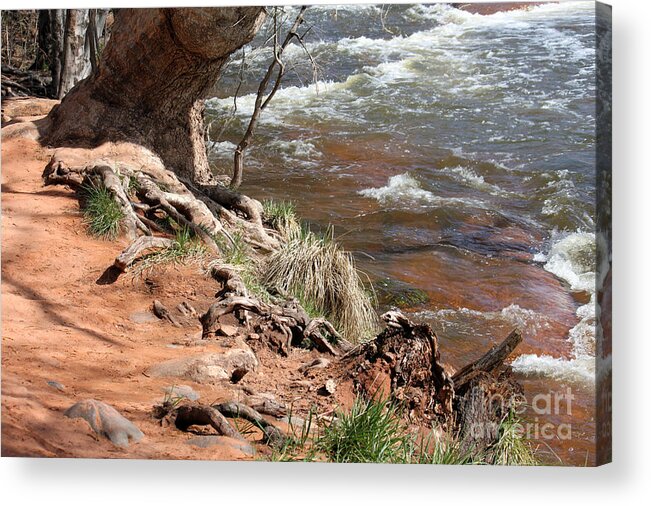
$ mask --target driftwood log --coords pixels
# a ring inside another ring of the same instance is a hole
[[[462,393],[466,391],[471,380],[481,372],[490,373],[502,366],[505,360],[522,341],[522,336],[520,330],[514,329],[501,344],[492,348],[485,354],[475,361],[467,365],[457,372],[452,378],[457,394]]]
[[[500,424],[521,391],[521,387],[509,376],[510,370],[504,367],[504,362],[522,340],[521,332],[515,330],[509,334],[505,340],[479,358],[452,375],[452,368],[442,362],[437,336],[428,324],[414,324],[401,312],[391,311],[381,316],[388,327],[373,340],[353,350],[341,358],[344,371],[352,379],[357,391],[368,397],[389,396],[405,408],[412,420],[434,421],[450,431],[458,433],[465,444],[478,448],[486,448],[496,441]]]

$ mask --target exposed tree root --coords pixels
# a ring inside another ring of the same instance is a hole
[[[266,420],[259,412],[252,408],[243,404],[236,402],[229,402],[211,406],[219,411],[222,415],[228,418],[240,418],[246,420],[260,428],[263,431],[264,437],[263,441],[273,447],[280,447],[286,442],[286,437],[282,430]]]
[[[216,294],[217,300],[200,319],[203,329],[203,339],[210,338],[220,329],[220,319],[226,315],[234,313],[241,323],[254,328],[256,332],[267,337],[271,342],[271,346],[284,356],[288,355],[291,347],[300,345],[304,339],[308,339],[322,352],[338,355],[351,349],[352,345],[339,334],[330,322],[323,318],[311,318],[296,300],[286,301],[280,305],[267,303],[250,296],[246,287],[237,270],[231,266],[213,262],[210,266],[210,274],[223,285],[222,290]],[[321,333],[322,330],[331,336],[335,344],[331,344]],[[252,322],[247,313],[254,313],[258,317]],[[278,333],[283,337],[279,340],[273,336]]]
[[[231,426],[223,415],[218,410],[211,406],[189,401],[185,401],[178,405],[174,405],[170,403],[165,403],[154,407],[153,416],[161,421],[161,425],[165,426],[173,424],[178,430],[186,431],[190,426],[195,425],[203,426],[208,425],[214,428],[219,435],[226,436],[237,439],[244,440],[244,437],[235,428]]]
[[[233,244],[232,234],[228,229],[242,234],[242,239],[263,252],[272,252],[280,245],[277,232],[265,228],[262,221],[262,206],[258,201],[223,187],[195,184],[181,179],[164,167],[158,158],[145,148],[125,143],[112,145],[108,148],[85,149],[63,148],[56,151],[44,171],[43,176],[46,185],[67,185],[76,189],[91,181],[106,187],[122,210],[124,226],[129,238],[135,241],[140,234],[150,236],[154,232],[166,232],[155,219],[164,213],[180,225],[188,228],[214,252],[219,254],[219,248],[214,238],[221,233]],[[129,193],[129,186],[134,182],[135,196]],[[133,247],[140,247],[140,242]]]
[[[123,272],[145,251],[156,249],[165,249],[171,247],[174,241],[168,238],[149,236],[141,236],[133,242],[116,257],[114,264],[116,268]]]
[[[200,318],[203,328],[203,339],[213,336],[219,327],[219,320],[225,315],[242,311],[254,313],[258,317],[247,325],[261,335],[266,336],[271,340],[271,346],[284,356],[288,355],[292,347],[300,345],[305,338],[310,339],[320,351],[338,355],[342,351],[336,349],[338,345],[344,350],[350,349],[351,345],[338,334],[329,322],[321,318],[311,319],[299,304],[295,301],[289,301],[281,306],[269,304],[251,297],[228,294],[212,304],[208,311]],[[329,333],[336,340],[337,344],[332,345],[318,333],[322,329]],[[274,333],[280,333],[283,337],[279,340],[273,337]]]
[[[167,307],[157,300],[154,300],[153,305],[153,312],[159,319],[166,320],[172,324],[177,327],[181,327],[181,325],[178,321],[167,308]]]
[[[189,228],[209,247],[219,255],[219,249],[211,235],[221,231],[221,225],[203,203],[194,197],[164,192],[158,187],[152,179],[139,172],[136,177],[139,185],[137,194],[147,204],[159,207],[171,218],[181,225]]]

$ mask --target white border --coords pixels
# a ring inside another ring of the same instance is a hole
[[[649,128],[649,52],[651,48],[648,0],[609,0],[614,7],[614,292],[614,453],[615,463],[598,469],[554,468],[529,469],[485,467],[481,468],[369,465],[299,464],[21,459],[0,459],[0,499],[6,504],[172,504],[184,506],[198,500],[211,504],[326,504],[338,506],[335,500],[360,504],[430,505],[511,504],[528,505],[573,504],[642,504],[641,497],[651,497],[651,457],[650,370],[649,285],[651,194],[651,138]],[[134,6],[124,1],[83,1],[49,2],[28,0],[3,7],[28,8]],[[217,5],[216,1],[194,0],[190,2],[138,0],[135,4],[143,7]],[[285,4],[298,2],[269,1],[220,2],[220,4]],[[346,3],[322,1],[314,3]]]

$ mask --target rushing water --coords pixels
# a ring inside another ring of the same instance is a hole
[[[262,115],[258,132],[247,156],[244,191],[256,197],[292,200],[300,215],[317,227],[332,223],[344,246],[355,252],[359,266],[375,280],[391,280],[392,286],[412,286],[426,292],[429,302],[409,309],[415,318],[431,323],[441,338],[444,359],[458,367],[479,356],[516,326],[523,330],[524,340],[512,365],[525,386],[527,398],[571,388],[574,396],[570,414],[565,404],[551,414],[525,413],[530,420],[572,425],[571,439],[530,434],[546,449],[547,445],[566,463],[581,464],[594,460],[595,110],[595,3],[572,2],[488,15],[470,14],[442,4],[379,6],[310,7],[305,26],[313,26],[304,44],[320,68],[315,82],[305,49],[292,44],[286,55],[289,71],[282,87]],[[253,107],[255,89],[271,57],[271,48],[249,49],[243,64],[241,54],[231,60],[219,85],[220,95],[208,102],[208,112],[221,120],[212,127],[212,158],[218,173],[230,171],[233,147],[239,141]],[[241,70],[244,78],[234,112],[233,99]],[[287,8],[287,19],[292,20],[297,10]],[[257,47],[267,34],[262,33],[252,47]],[[233,115],[224,127],[222,118]]]

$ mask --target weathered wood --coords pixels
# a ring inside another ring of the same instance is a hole
[[[232,266],[215,262],[214,262],[209,265],[209,271],[212,277],[223,284],[223,288],[217,295],[218,298],[228,294],[240,296],[244,297],[248,297],[248,291],[238,271]]]
[[[133,209],[131,202],[124,189],[120,180],[112,168],[106,165],[96,165],[88,169],[88,177],[95,175],[99,176],[103,185],[111,194],[114,199],[118,204],[123,214],[123,221],[126,227],[128,236],[134,240],[137,236],[137,231],[141,231],[146,235],[152,235],[147,226],[143,223]]]
[[[197,313],[194,307],[187,302],[188,301],[184,301],[178,305],[177,308],[183,315],[189,318],[195,318],[197,317]]]
[[[232,401],[215,405],[212,406],[224,416],[230,418],[242,418],[252,423],[257,426],[263,431],[264,437],[264,442],[272,446],[282,446],[286,439],[286,437],[282,431],[272,423],[267,421],[261,414],[254,409],[241,403]]]
[[[353,352],[346,354],[341,360],[350,375],[365,395],[372,397],[379,395],[389,395],[406,407],[410,415],[430,420],[437,419],[444,424],[453,418],[453,403],[455,394],[451,380],[440,360],[437,336],[429,325],[413,323],[401,312],[393,311],[380,316],[388,325],[375,339],[362,345]]]
[[[465,389],[470,380],[479,372],[485,372],[489,373],[493,371],[503,364],[504,360],[509,356],[522,340],[522,334],[518,329],[514,329],[499,345],[492,348],[480,358],[464,367],[455,374],[452,378],[455,390],[458,392]]]
[[[116,268],[123,272],[133,263],[140,254],[146,251],[157,249],[165,249],[171,247],[174,243],[174,241],[168,238],[149,236],[141,236],[134,241],[116,257],[114,264]]]
[[[164,319],[176,326],[179,327],[181,326],[179,322],[161,302],[157,300],[154,300],[153,305],[153,313],[160,319]]]
[[[164,192],[147,176],[139,172],[136,177],[139,184],[138,195],[141,199],[150,204],[157,205],[179,224],[187,227],[191,230],[211,249],[217,253],[221,252],[206,228],[212,232],[221,231],[221,226],[212,214],[201,201],[192,196],[185,196]]]
[[[250,401],[249,402],[250,407],[258,412],[258,413],[272,416],[276,418],[281,418],[287,415],[288,411],[287,407],[283,404],[271,399],[266,398],[260,399],[256,400]]]
[[[230,55],[253,38],[265,17],[265,10],[261,7],[223,7],[217,8],[141,9],[118,9],[115,13],[110,38],[102,52],[98,69],[67,94],[63,102],[50,116],[53,127],[47,134],[49,146],[68,145],[72,142],[96,146],[106,142],[127,140],[150,147],[163,161],[166,166],[194,180],[210,181],[212,177],[204,141],[203,100],[208,97]]]
[[[335,330],[331,323],[323,318],[313,318],[308,324],[304,332],[304,337],[310,339],[315,345],[319,351],[329,353],[335,356],[339,355],[339,352],[321,335],[320,330],[321,328],[325,328],[335,339],[340,340],[342,339],[341,335]]]
[[[245,439],[236,429],[231,426],[223,415],[218,410],[211,406],[198,403],[196,402],[188,401],[174,407],[168,405],[158,406],[154,408],[154,416],[161,419],[162,424],[173,423],[179,430],[186,431],[191,425],[211,426],[221,435],[241,440]]]

